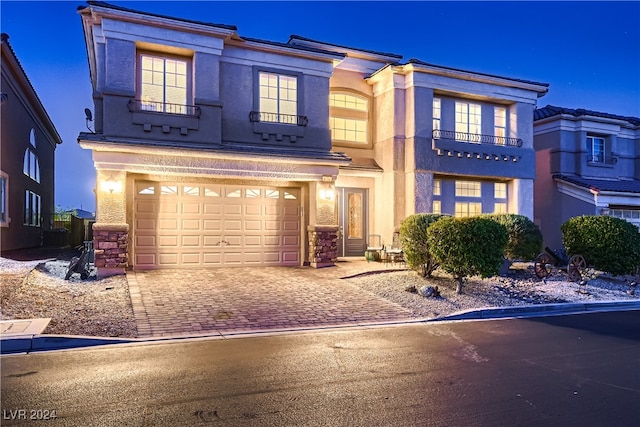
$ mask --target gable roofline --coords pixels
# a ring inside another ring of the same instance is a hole
[[[588,119],[588,117],[595,117],[621,121],[625,121],[634,126],[640,126],[640,118],[631,116],[624,116],[584,109],[574,109],[550,105],[534,110],[534,122],[537,121],[556,116],[570,116],[581,119]]]
[[[36,91],[26,73],[13,48],[9,42],[9,34],[2,32],[0,36],[2,48],[2,57],[7,59],[7,63],[3,59],[2,63],[7,65],[11,70],[19,81],[19,83],[26,95],[30,99],[30,103],[35,110],[39,118],[47,129],[56,144],[62,144],[62,139],[47,111],[41,101]],[[3,101],[5,100],[6,94],[3,93]]]
[[[407,64],[417,66],[425,71],[436,74],[451,75],[458,78],[487,81],[490,83],[505,86],[516,87],[534,91],[538,93],[538,97],[544,96],[548,91],[549,83],[545,83],[496,75],[492,74],[461,69],[457,68],[438,65],[419,60],[415,58],[410,58]]]
[[[347,56],[358,57],[374,61],[397,64],[402,59],[402,55],[365,49],[356,48],[338,44],[320,41],[297,35],[291,35],[287,43],[291,45],[298,46],[303,45],[313,47],[324,50],[336,51]]]

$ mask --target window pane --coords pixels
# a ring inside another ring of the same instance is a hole
[[[432,212],[434,214],[441,214],[441,201],[436,201],[433,201],[433,205]]]
[[[363,217],[362,194],[358,193],[349,193],[347,205],[348,209],[348,219],[347,238],[363,238]]]
[[[439,179],[434,179],[433,194],[436,195],[441,195],[441,180]]]
[[[463,197],[481,197],[481,183],[476,181],[456,181],[456,186],[455,195]]]
[[[503,199],[507,197],[507,188],[506,183],[495,183],[494,186],[494,198],[496,198]]]

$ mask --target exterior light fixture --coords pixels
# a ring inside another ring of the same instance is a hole
[[[113,177],[114,176],[110,176],[108,180],[102,181],[102,182],[101,186],[103,191],[111,194],[115,193],[119,193],[122,191],[122,187],[120,182],[116,181]]]
[[[320,198],[327,201],[331,201],[334,199],[335,195],[335,193],[333,189],[320,189]]]

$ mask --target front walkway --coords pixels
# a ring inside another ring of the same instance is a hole
[[[306,267],[254,267],[178,270],[135,271],[127,272],[127,276],[139,337],[220,333],[234,333],[307,328],[346,325],[352,326],[385,322],[413,320],[410,310],[364,291],[339,278],[365,272],[380,271],[389,267],[382,264],[350,259],[332,267],[317,269]]]

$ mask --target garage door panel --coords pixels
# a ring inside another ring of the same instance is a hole
[[[161,247],[177,247],[178,245],[178,236],[173,236],[163,235],[158,237],[158,245]]]
[[[178,229],[178,225],[179,223],[177,219],[159,219],[158,222],[158,229],[162,230],[166,230],[177,231]]]
[[[182,219],[181,224],[181,226],[182,230],[186,230],[190,231],[199,230],[201,229],[201,221],[198,219]]]
[[[298,235],[286,235],[282,237],[282,244],[285,246],[299,246],[300,243],[300,239]]]
[[[198,252],[192,252],[194,253],[188,252],[190,253],[182,253],[181,256],[181,264],[189,266],[189,265],[193,266],[196,266],[201,264],[201,254]]]
[[[265,220],[265,230],[270,231],[279,230],[281,229],[281,225],[280,221],[269,220]]]
[[[209,203],[205,202],[202,207],[203,209],[203,213],[206,215],[221,215],[222,213],[222,205],[218,203]]]
[[[258,216],[262,215],[262,206],[260,205],[249,205],[245,206],[245,215],[250,216]]]
[[[140,253],[136,255],[136,265],[141,266],[155,266],[156,264],[156,255],[151,253]]]
[[[218,246],[219,248],[222,239],[222,235],[206,235],[204,236],[203,237],[203,246],[207,247],[211,247]]]
[[[178,266],[178,254],[176,253],[161,253],[159,254],[158,255],[158,264],[161,266]]]
[[[244,238],[244,246],[247,247],[258,247],[262,246],[262,240],[261,236],[256,236],[246,235]]]
[[[297,221],[287,220],[289,221],[283,221],[283,229],[286,231],[298,231],[299,229],[299,222]]]
[[[208,231],[220,231],[222,228],[222,221],[220,220],[209,220],[205,219],[204,221],[203,219],[203,230]]]
[[[241,215],[243,210],[242,209],[242,205],[240,204],[236,204],[228,203],[230,204],[225,204],[223,207],[223,213],[226,215]]]
[[[297,251],[287,251],[283,252],[283,257],[282,261],[286,263],[291,263],[298,264],[299,262],[299,252]]]
[[[196,236],[188,235],[185,235],[181,236],[181,245],[184,247],[199,247],[200,245],[200,236],[194,235]]]
[[[262,229],[262,221],[260,220],[245,220],[244,223],[244,230],[249,232],[254,231],[261,231]]]
[[[136,267],[145,268],[192,266],[288,265],[299,265],[301,237],[299,190],[253,186],[233,186],[181,183],[159,183],[137,182],[138,187],[155,189],[155,193],[136,194],[134,200],[134,238]]]
[[[135,222],[137,230],[155,230],[157,222],[153,219],[139,219]]]
[[[281,236],[277,235],[265,235],[263,240],[265,246],[280,246],[281,242]]]
[[[223,223],[223,229],[229,231],[238,231],[242,230],[242,220],[238,219],[239,220],[224,220]]]
[[[200,214],[201,212],[201,204],[198,202],[191,202],[189,203],[186,202],[182,203],[182,213],[185,214]]]
[[[177,214],[179,211],[179,206],[177,202],[167,202],[163,201],[159,206],[159,212],[165,214]]]
[[[147,201],[140,201],[140,202],[136,204],[136,207],[135,212],[140,214],[145,213],[153,213],[157,212],[156,205],[155,201],[149,200],[145,200]]]

